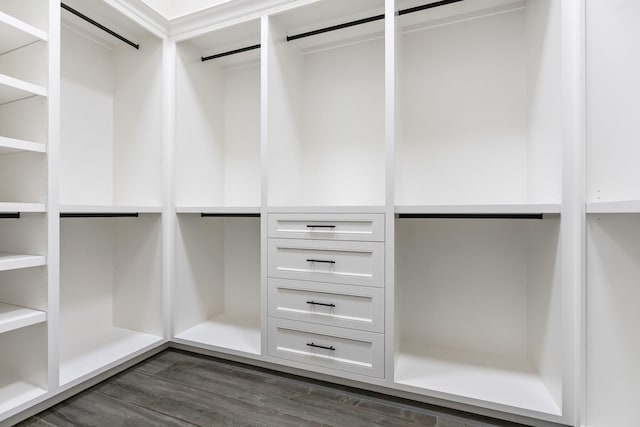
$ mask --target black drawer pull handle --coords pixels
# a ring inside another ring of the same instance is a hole
[[[319,225],[309,224],[305,226],[308,228],[336,228],[336,226],[334,225]]]
[[[306,345],[310,347],[318,348],[327,350],[334,351],[336,350],[336,348],[332,346],[326,347],[328,346],[317,345],[312,342],[313,343],[307,343]]]
[[[312,301],[308,301],[305,303],[312,305],[324,306],[329,307],[335,307],[335,304],[331,303],[323,303]]]
[[[307,262],[315,262],[322,263],[335,264],[335,261],[333,260],[326,260],[310,259],[306,259]]]

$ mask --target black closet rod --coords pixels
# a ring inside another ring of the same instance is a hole
[[[109,34],[128,44],[136,49],[140,49],[140,45],[133,42],[101,24],[92,19],[80,12],[61,2],[61,7],[66,10],[82,19],[99,28]]]
[[[319,29],[299,34],[285,37],[287,41],[290,41],[316,35],[341,29],[376,21],[385,19],[384,13],[366,18],[356,20],[345,23]],[[443,6],[458,2],[465,1],[463,0],[443,0],[432,3],[405,9],[399,10],[397,15],[403,15],[416,12]]]
[[[205,212],[201,213],[201,217],[209,217],[230,218],[258,218],[262,215],[259,213],[203,213]]]
[[[139,213],[135,212],[131,213],[78,213],[72,212],[74,213],[60,213],[60,218],[128,218],[135,217],[135,218],[139,217]]]
[[[227,56],[244,52],[260,48],[262,44],[258,44],[254,45],[229,51],[212,55],[210,56],[205,57],[201,57],[202,62],[203,62],[214,59]]]
[[[543,219],[543,213],[533,213],[521,214],[507,213],[503,214],[499,213],[467,213],[463,214],[453,213],[407,213],[405,214],[398,214],[397,217],[400,218],[410,219],[414,218],[421,219],[539,219],[539,220]]]
[[[19,219],[20,217],[20,212],[14,212],[10,213],[0,213],[0,219]]]
[[[303,38],[328,32],[363,24],[385,19],[385,14],[380,14],[374,16],[360,19],[341,24],[336,25],[286,37],[286,41],[290,41]],[[401,10],[398,11],[398,15],[402,15],[416,12],[447,5],[453,3],[459,2],[465,0],[442,0],[432,3],[423,5]],[[260,44],[250,46],[203,57],[201,57],[202,62],[222,57],[244,52],[260,48]]]

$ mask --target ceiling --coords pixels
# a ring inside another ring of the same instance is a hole
[[[229,2],[234,0],[140,0],[152,8],[165,18],[169,20],[175,19],[214,6]]]

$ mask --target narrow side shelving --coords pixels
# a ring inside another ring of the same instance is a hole
[[[47,89],[41,86],[2,74],[0,74],[0,104],[5,104],[33,96],[40,96],[47,97]]]
[[[44,322],[46,321],[46,312],[8,304],[0,303],[0,333],[3,333],[29,326]]]
[[[12,154],[22,152],[33,152],[42,153],[46,152],[46,147],[44,144],[15,138],[11,138],[0,136],[0,155]]]
[[[0,11],[0,55],[7,52],[17,49],[37,41],[47,41],[49,37],[47,33],[20,20],[15,17]]]

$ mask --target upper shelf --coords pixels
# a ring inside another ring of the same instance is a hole
[[[0,105],[32,96],[40,96],[47,97],[47,91],[44,87],[30,83],[2,74],[0,74]]]
[[[618,201],[594,202],[587,203],[586,210],[587,213],[640,213],[640,200],[620,200]]]
[[[60,213],[85,214],[83,213],[92,214],[110,214],[133,213],[145,214],[149,213],[153,214],[162,212],[161,206],[145,206],[101,205],[60,205]]]
[[[47,41],[48,37],[47,33],[41,30],[23,22],[7,14],[0,11],[0,54],[2,54],[37,41]]]
[[[11,138],[0,136],[0,155],[11,154],[21,152],[37,152],[42,153],[46,152],[46,148],[44,144],[40,143],[23,140],[19,139]]]
[[[16,212],[25,213],[42,213],[46,211],[46,205],[43,203],[18,203],[4,202],[0,202],[0,213],[12,213]]]
[[[230,207],[199,206],[176,206],[176,213],[220,214],[221,215],[244,214],[260,214],[261,208],[258,206]]]
[[[396,214],[495,214],[504,215],[513,214],[517,215],[540,214],[560,214],[561,210],[560,204],[486,204],[472,205],[397,205],[395,209]]]
[[[3,333],[29,326],[46,321],[46,313],[41,311],[26,308],[2,303],[0,303],[0,333]]]
[[[12,270],[16,269],[27,268],[31,267],[42,266],[46,264],[46,260],[45,256],[39,255],[32,255],[16,254],[6,253],[0,252],[0,271]]]

